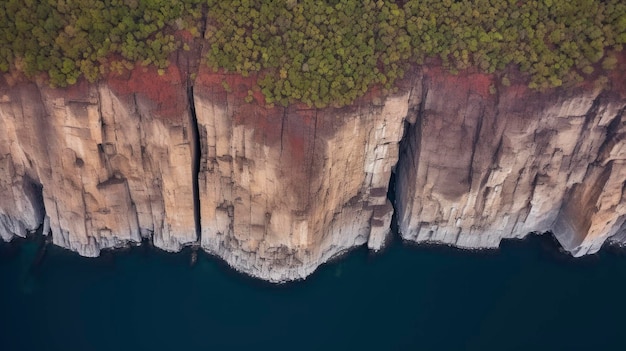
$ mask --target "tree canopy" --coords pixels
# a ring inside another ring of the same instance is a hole
[[[171,32],[167,35],[166,26],[173,28],[177,19],[201,17],[200,0],[3,0],[0,4],[0,70],[6,71],[12,68],[21,70],[28,76],[46,72],[52,86],[64,86],[74,84],[81,75],[91,81],[98,79],[107,69],[120,70],[125,67],[133,67],[134,63],[153,64],[161,68],[167,67],[169,54],[176,50],[179,46]]]
[[[375,84],[390,88],[411,63],[423,64],[428,58],[437,57],[451,73],[471,69],[489,73],[501,72],[510,64],[527,73],[529,87],[543,89],[581,81],[598,70],[614,69],[618,61],[615,56],[626,42],[626,4],[621,0],[406,0],[402,1],[366,0],[283,0],[263,1],[241,0],[4,0],[0,6],[0,70],[19,69],[29,76],[46,72],[52,85],[64,86],[75,83],[82,75],[92,82],[108,70],[120,70],[137,62],[165,67],[169,55],[182,46],[172,34],[178,29],[197,31],[205,20],[206,63],[213,68],[258,77],[257,83],[269,103],[288,104],[293,101],[301,101],[312,106],[343,105],[351,103]],[[508,77],[502,77],[503,85],[510,83]]]

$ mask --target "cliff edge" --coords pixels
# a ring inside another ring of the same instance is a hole
[[[55,244],[88,256],[98,256],[102,249],[125,246],[149,237],[156,247],[173,252],[193,244],[226,260],[234,269],[274,282],[304,278],[333,256],[365,243],[375,251],[383,246],[394,210],[387,197],[390,175],[396,171],[396,206],[401,235],[405,240],[439,242],[467,248],[497,247],[502,239],[522,237],[531,232],[552,231],[563,247],[576,256],[596,252],[605,241],[626,242],[626,100],[620,86],[583,86],[538,93],[514,82],[509,88],[495,83],[491,76],[477,74],[453,76],[430,66],[409,72],[392,95],[384,97],[374,91],[347,107],[318,109],[296,104],[286,107],[266,106],[262,93],[251,91],[252,81],[237,75],[210,72],[202,68],[193,80],[174,64],[163,75],[152,68],[138,67],[125,76],[112,76],[96,84],[83,83],[59,90],[33,83],[3,81],[0,87],[0,183],[0,236],[6,241],[44,226],[44,234],[51,235]]]

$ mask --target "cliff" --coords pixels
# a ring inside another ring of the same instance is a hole
[[[490,82],[486,76],[453,77],[435,70],[426,70],[419,78],[408,121],[407,136],[402,142],[397,187],[399,225],[402,238],[418,242],[433,241],[468,248],[484,248],[497,247],[503,238],[520,238],[531,232],[552,232],[564,248],[575,256],[597,252],[607,239],[626,230],[626,122],[623,118],[626,101],[618,91],[586,87],[545,93],[531,92],[522,83],[490,92]]]
[[[130,242],[139,242],[142,236],[151,236],[155,245],[166,250],[176,251],[197,240],[193,210],[191,154],[192,148],[189,137],[190,117],[186,106],[186,94],[176,70],[172,69],[166,79],[137,69],[127,80],[112,79],[105,84],[88,86],[84,84],[67,89],[55,90],[32,84],[5,85],[0,111],[5,132],[1,143],[3,169],[4,173],[1,182],[3,222],[2,237],[9,239],[11,234],[24,235],[24,230],[31,231],[40,225],[45,207],[45,231],[51,230],[54,243],[85,256],[98,256],[101,249],[122,246]],[[148,81],[159,86],[142,84]]]
[[[497,247],[501,239],[522,237],[530,232],[552,231],[564,248],[576,256],[596,252],[605,241],[626,242],[626,122],[623,118],[626,102],[620,87],[602,88],[585,86],[540,93],[530,91],[522,84],[503,87],[483,75],[452,76],[430,67],[410,72],[393,95],[383,99],[375,91],[348,107],[316,109],[305,106],[267,107],[258,91],[246,102],[253,80],[201,70],[194,80],[175,64],[162,76],[153,69],[139,67],[124,77],[112,76],[95,85],[83,83],[66,89],[50,89],[41,84],[4,80],[0,87],[0,236],[5,240],[34,231],[42,225],[55,244],[88,256],[97,256],[102,249],[125,246],[149,237],[156,247],[176,252],[186,245],[195,245],[226,260],[235,269],[273,282],[304,278],[329,258],[363,243],[375,251],[383,246],[394,210],[386,195],[392,171],[396,172],[396,207],[401,235],[405,240],[441,242],[467,248]]]

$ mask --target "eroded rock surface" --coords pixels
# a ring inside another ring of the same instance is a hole
[[[186,245],[196,245],[220,257],[239,271],[274,282],[304,278],[327,260],[355,246],[367,244],[370,249],[379,251],[388,235],[394,209],[386,196],[392,170],[396,171],[396,207],[401,235],[405,240],[439,242],[467,248],[497,247],[502,239],[522,237],[531,232],[552,231],[566,250],[577,256],[597,251],[606,240],[626,243],[626,100],[620,89],[585,87],[540,93],[528,91],[522,83],[503,88],[487,75],[453,76],[432,68],[412,72],[399,84],[399,90],[383,100],[374,92],[349,107],[317,109],[300,105],[267,107],[251,79],[200,70],[196,79],[172,66],[163,76],[141,66],[125,77],[112,76],[97,85],[82,83],[69,89],[53,89],[32,83],[3,81],[0,87],[0,235],[4,241],[42,227],[53,236],[53,242],[85,256],[97,256],[101,249],[124,246],[150,237],[156,247],[176,252]]]
[[[596,252],[608,237],[624,230],[626,169],[624,109],[626,102],[618,93],[587,88],[559,90],[544,94],[528,91],[522,84],[495,91],[487,76],[454,77],[435,71],[426,71],[421,79],[420,92],[411,107],[413,118],[403,145],[399,167],[397,190],[400,230],[403,238],[417,242],[428,241],[444,243],[467,248],[497,247],[503,238],[520,238],[531,232],[552,231],[564,248],[576,256]]]
[[[201,210],[202,248],[223,258],[235,268],[252,275],[275,281],[303,278],[312,272],[319,264],[348,249],[368,242],[369,237],[378,248],[388,232],[392,209],[386,197],[392,168],[397,162],[398,144],[403,132],[403,120],[407,113],[408,92],[393,96],[378,104],[368,102],[341,109],[313,109],[301,106],[265,108],[256,103],[244,103],[249,84],[235,77],[204,73],[195,86],[195,102],[202,152],[199,177]],[[227,81],[230,92],[219,88],[222,80]]]
[[[192,195],[191,145],[188,131],[190,120],[184,86],[176,69],[172,68],[165,79],[154,72],[134,71],[132,76],[112,79],[106,83],[95,85],[82,84],[68,89],[53,89],[25,84],[4,87],[0,113],[6,132],[0,140],[3,167],[0,188],[2,195],[2,236],[7,239],[36,229],[43,222],[43,207],[47,216],[46,227],[51,230],[54,243],[87,256],[98,256],[101,249],[121,246],[140,241],[142,236],[153,236],[155,245],[165,250],[178,251],[182,245],[196,241]]]

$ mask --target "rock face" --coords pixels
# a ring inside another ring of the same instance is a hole
[[[522,83],[503,88],[484,75],[451,76],[433,68],[412,72],[401,82],[398,92],[382,100],[375,92],[346,108],[265,107],[262,95],[251,88],[254,80],[200,70],[193,81],[173,65],[164,75],[139,67],[126,77],[113,76],[98,84],[80,84],[69,89],[52,89],[32,83],[0,81],[0,236],[7,241],[42,227],[53,236],[53,242],[85,256],[97,256],[101,249],[124,246],[150,237],[156,247],[176,252],[186,245],[196,245],[220,257],[239,271],[274,282],[304,278],[327,260],[355,246],[366,244],[371,250],[380,250],[387,237],[394,208],[386,197],[392,171],[396,170],[396,208],[400,233],[405,240],[439,242],[467,248],[497,247],[503,238],[520,238],[530,232],[552,231],[566,250],[577,256],[594,252],[607,240],[626,244],[626,100],[620,89],[584,87],[540,93],[528,91]]]
[[[43,130],[39,124],[39,116],[43,114],[43,108],[37,87],[29,83],[11,91],[1,91],[0,96],[0,117],[2,129],[0,133],[0,237],[6,241],[10,240],[15,235],[24,235],[28,232],[34,232],[43,222],[45,213],[43,205],[41,186],[33,161],[39,161],[34,155],[44,155],[47,151],[41,147],[42,141],[46,139]]]
[[[390,175],[398,156],[398,143],[403,134],[402,122],[407,114],[408,93],[392,96],[379,104],[359,103],[344,109],[312,109],[300,106],[267,108],[244,102],[249,86],[246,81],[230,76],[221,76],[205,73],[195,82],[194,97],[202,149],[199,178],[202,238],[201,244],[204,249],[223,258],[233,267],[251,275],[274,281],[280,281],[304,278],[323,262],[348,249],[369,242],[378,249],[388,232],[393,209],[386,197]],[[219,88],[222,80],[226,81],[230,91]]]
[[[419,91],[412,103],[407,137],[403,142],[398,172],[397,192],[399,224],[402,237],[407,240],[439,242],[467,248],[482,248],[497,247],[503,238],[520,238],[530,232],[552,231],[563,247],[575,256],[596,252],[608,237],[623,231],[626,212],[626,122],[623,118],[626,100],[617,93],[583,88],[542,94],[530,92],[522,85],[495,90],[486,76],[454,77],[435,71],[425,71],[416,86]]]
[[[107,84],[74,86],[70,89],[52,89],[31,84],[3,85],[0,113],[5,130],[0,141],[2,176],[0,183],[0,196],[3,200],[0,231],[5,239],[34,230],[42,223],[44,206],[46,215],[46,228],[51,230],[54,243],[85,256],[98,256],[101,249],[122,246],[130,242],[139,242],[142,236],[152,235],[155,246],[176,252],[181,246],[196,240],[192,190],[192,168],[189,160],[192,146],[188,134],[190,121],[184,88],[180,89],[181,81],[174,67],[164,80],[153,73],[136,70],[129,79],[112,79]]]

